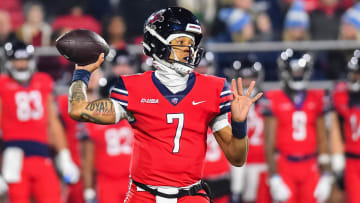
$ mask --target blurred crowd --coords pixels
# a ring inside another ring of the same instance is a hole
[[[205,42],[223,42],[234,43],[268,41],[338,40],[358,40],[360,25],[360,4],[355,0],[210,0],[203,0],[194,2],[189,0],[161,0],[155,1],[107,0],[103,1],[89,0],[67,0],[58,2],[23,0],[3,0],[0,4],[0,45],[13,38],[18,38],[35,46],[54,46],[55,40],[62,34],[72,29],[81,28],[89,29],[101,34],[114,49],[124,49],[130,44],[141,44],[144,19],[154,11],[165,7],[178,5],[190,9],[200,20],[203,26]],[[316,62],[314,79],[324,80],[344,79],[346,62],[351,56],[351,51],[336,51],[329,50],[316,52]],[[61,58],[59,64],[54,57],[42,56],[39,61],[39,69],[49,71],[55,79],[64,81],[68,80],[69,67],[67,62]],[[255,53],[266,66],[266,80],[277,80],[275,59],[279,52],[273,51],[271,52]],[[223,77],[225,69],[229,67],[234,59],[243,57],[242,53],[233,53],[216,54],[216,74]],[[134,64],[138,72],[147,70],[144,56],[138,56]]]

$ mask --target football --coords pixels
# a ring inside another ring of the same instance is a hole
[[[94,32],[89,30],[83,29],[77,29],[68,32],[60,36],[56,41],[56,47],[60,54],[70,61],[79,65],[85,65],[93,63],[97,61],[99,54],[103,53],[107,55],[109,51],[109,47],[105,40],[101,36]]]

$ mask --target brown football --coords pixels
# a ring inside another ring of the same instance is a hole
[[[99,54],[103,53],[107,55],[109,51],[109,47],[105,40],[101,36],[94,32],[89,30],[83,29],[77,29],[68,32],[59,37],[56,41],[56,47],[60,54],[70,61],[77,64],[81,65],[85,65],[93,63],[97,61]]]

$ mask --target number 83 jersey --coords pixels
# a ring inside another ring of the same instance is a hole
[[[134,120],[130,121],[135,133],[131,170],[131,177],[136,181],[146,184],[159,186],[163,185],[168,186],[185,186],[193,184],[201,179],[206,150],[206,143],[207,129],[210,122],[217,115],[230,111],[230,104],[232,96],[225,79],[212,76],[207,76],[196,73],[190,73],[186,89],[176,94],[171,93],[155,76],[155,72],[150,71],[143,74],[121,77],[115,86],[111,91],[111,98],[115,100],[133,114]]]
[[[0,80],[1,88],[0,86],[1,108],[1,127],[4,141],[17,140],[27,140],[36,141],[44,143],[47,143],[48,103],[50,94],[52,93],[53,87],[53,82],[50,76],[43,73],[35,73],[32,77],[29,84],[27,86],[23,86],[7,75],[0,76]]]

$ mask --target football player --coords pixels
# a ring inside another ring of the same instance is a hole
[[[129,180],[130,161],[132,149],[133,131],[129,123],[125,119],[114,125],[102,125],[90,123],[86,124],[88,135],[88,139],[85,139],[83,143],[84,149],[84,176],[86,189],[84,195],[85,199],[89,202],[95,199],[100,203],[124,202],[128,190]],[[97,99],[99,96],[99,82],[104,79],[99,69],[96,73],[92,74],[87,91],[89,99]],[[95,173],[96,180],[93,179]]]
[[[58,152],[56,159],[57,164],[64,177],[64,180],[70,183],[75,183],[79,178],[79,171],[70,156],[69,150],[65,148],[66,143],[62,127],[57,114],[52,93],[53,87],[53,81],[49,76],[43,73],[37,73],[35,68],[34,49],[33,45],[27,45],[19,41],[7,42],[4,46],[5,53],[7,60],[5,67],[8,74],[0,76],[1,85],[0,89],[1,107],[1,124],[2,136],[5,146],[3,153],[2,173],[9,187],[9,196],[10,202],[28,202],[32,194],[37,202],[61,202],[60,184],[50,158],[50,154],[48,148],[48,129],[52,136],[55,147]]]
[[[348,63],[348,83],[338,83],[334,92],[333,99],[335,109],[342,121],[343,126],[344,140],[340,137],[336,139],[337,143],[343,143],[345,147],[337,147],[339,153],[333,155],[332,162],[332,168],[336,174],[341,174],[345,166],[344,179],[345,189],[348,201],[350,203],[360,202],[360,195],[357,188],[360,184],[360,177],[359,173],[360,169],[360,121],[359,123],[360,115],[360,69],[359,65],[360,55],[360,50],[355,50],[353,56]],[[342,152],[341,151],[345,151],[346,162]]]
[[[323,90],[309,90],[306,86],[307,82],[310,78],[313,66],[312,57],[310,54],[287,49],[281,53],[278,59],[278,66],[279,76],[284,85],[282,90],[277,90],[269,91],[265,93],[269,103],[269,108],[266,113],[265,122],[265,130],[266,136],[265,140],[266,154],[270,178],[269,182],[271,195],[274,200],[282,202],[324,202],[330,195],[333,178],[329,171],[330,167],[330,158],[328,154],[326,131],[324,119],[324,114],[327,110],[328,106],[328,98]],[[276,159],[275,151],[278,155]]]
[[[247,121],[249,144],[249,150],[246,165],[242,168],[233,168],[232,171],[233,178],[232,179],[232,185],[236,188],[235,184],[241,183],[243,185],[242,194],[242,198],[244,202],[253,202],[257,201],[258,187],[260,179],[260,174],[266,172],[266,167],[264,151],[264,117],[262,114],[262,99],[260,99],[249,110]],[[243,84],[245,92],[249,87],[252,81],[256,81],[256,85],[253,91],[253,95],[261,91],[261,87],[264,77],[264,72],[262,64],[253,56],[251,55],[241,60],[235,60],[233,63],[232,68],[236,76],[243,78]],[[240,172],[240,176],[236,174]]]
[[[134,146],[131,164],[131,183],[126,202],[168,202],[209,202],[204,185],[201,181],[206,148],[206,134],[208,126],[212,127],[213,134],[230,163],[236,166],[242,166],[246,159],[248,148],[246,128],[246,122],[247,114],[252,104],[261,97],[262,93],[258,93],[255,97],[250,97],[255,81],[251,84],[247,93],[243,94],[241,79],[232,81],[232,92],[224,79],[192,72],[194,66],[198,66],[203,51],[198,47],[202,37],[201,26],[196,17],[189,11],[183,8],[171,7],[154,13],[145,21],[143,43],[145,54],[153,58],[153,63],[156,70],[129,76],[121,76],[111,91],[110,97],[92,101],[87,100],[86,91],[89,75],[100,66],[104,59],[104,54],[100,54],[97,62],[84,66],[76,66],[69,96],[70,106],[69,112],[71,117],[80,121],[88,121],[100,124],[114,124],[125,118],[131,123],[134,130]],[[231,124],[227,121],[230,110],[232,114]]]

